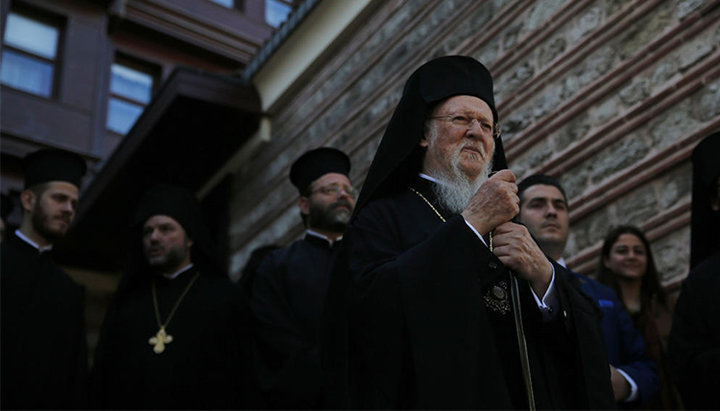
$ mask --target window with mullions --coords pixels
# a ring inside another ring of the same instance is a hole
[[[110,91],[110,97],[108,103],[108,108],[106,128],[116,133],[124,135],[130,130],[144,109],[151,99],[155,81],[154,70],[149,68],[144,70],[137,67],[120,63],[114,63],[111,68]]]
[[[45,97],[51,97],[53,93],[55,67],[57,62],[60,31],[59,26],[51,24],[47,21],[12,11],[7,16],[5,31],[3,39],[2,62],[0,66],[0,82],[4,85],[30,93]]]

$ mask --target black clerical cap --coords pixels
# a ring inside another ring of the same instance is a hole
[[[486,102],[492,111],[495,122],[499,121],[495,105],[492,76],[486,67],[474,58],[466,56],[444,56],[429,61],[417,69],[408,79],[403,90],[402,96],[389,122],[369,170],[354,211],[355,216],[369,200],[405,190],[410,180],[416,178],[420,170],[423,153],[418,144],[423,136],[427,117],[437,104],[450,97],[461,95],[474,96]],[[502,141],[499,136],[495,138],[494,169],[506,168]]]
[[[24,160],[25,178],[25,189],[44,183],[54,181],[61,181],[70,183],[79,188],[81,185],[81,181],[87,169],[86,163],[83,158],[76,154],[68,151],[57,149],[42,149],[27,155]]]
[[[165,215],[171,217],[179,223],[190,236],[194,238],[202,224],[202,216],[200,207],[193,193],[189,190],[183,187],[169,184],[158,184],[147,191],[141,199],[138,205],[135,216],[135,224],[143,224],[151,217],[157,215]]]
[[[348,176],[351,165],[349,157],[344,153],[338,149],[327,147],[322,147],[306,152],[292,164],[290,171],[290,179],[292,183],[299,191],[302,196],[312,182],[324,175],[330,173],[336,173]]]
[[[193,241],[192,252],[193,263],[204,266],[203,270],[210,267],[210,273],[225,275],[219,249],[216,247],[210,232],[204,220],[200,205],[193,192],[184,187],[171,184],[157,184],[144,193],[137,207],[134,220],[134,226],[139,232],[143,224],[150,218],[157,215],[163,215],[171,217],[179,223]]]

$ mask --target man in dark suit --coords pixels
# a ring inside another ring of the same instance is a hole
[[[613,392],[620,408],[633,407],[646,403],[657,394],[659,387],[656,366],[646,353],[645,344],[641,335],[634,327],[631,319],[612,289],[589,277],[573,272],[580,284],[583,292],[594,301],[603,314],[601,324],[610,367]],[[546,254],[564,266],[563,254],[569,232],[569,215],[567,198],[564,189],[556,179],[546,175],[538,174],[526,178],[518,184],[518,193],[520,200],[520,213],[517,219],[525,225]]]

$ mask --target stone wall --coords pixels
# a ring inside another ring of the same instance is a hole
[[[691,167],[689,157],[696,143],[720,125],[720,1],[680,0],[475,1],[455,0],[378,0],[373,7],[271,108],[272,139],[234,171],[235,190],[232,204],[231,271],[237,277],[251,250],[266,243],[288,244],[303,232],[296,205],[297,193],[288,180],[288,166],[305,150],[327,144],[349,152],[353,161],[352,180],[360,186],[406,79],[415,68],[433,57],[450,54],[472,55],[486,64],[494,75],[497,101],[510,168],[521,178],[539,171],[561,178],[570,198],[572,232],[566,252],[570,266],[586,273],[594,272],[602,239],[612,225],[632,223],[647,231],[665,284],[674,283],[686,274],[689,258],[689,239]]]

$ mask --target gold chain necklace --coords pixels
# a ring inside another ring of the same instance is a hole
[[[446,220],[432,204],[428,199],[419,192],[412,187],[408,186],[408,188],[422,199],[435,213],[441,220],[442,222],[446,222]],[[488,233],[488,238],[489,242],[488,246],[490,251],[493,252],[493,240],[492,231]]]
[[[435,213],[441,220],[442,222],[446,222],[446,220],[432,204],[428,199],[419,192],[413,188],[409,186],[408,187],[408,188],[422,199]]]
[[[154,346],[153,351],[157,354],[161,354],[165,349],[165,345],[171,343],[173,339],[172,335],[167,334],[165,328],[169,323],[174,315],[180,304],[200,274],[198,271],[186,287],[174,305],[164,323],[161,322],[160,318],[159,307],[156,290],[156,282],[153,280],[152,287],[152,292],[155,315],[159,329],[155,336],[151,337],[148,341],[149,344]]]

